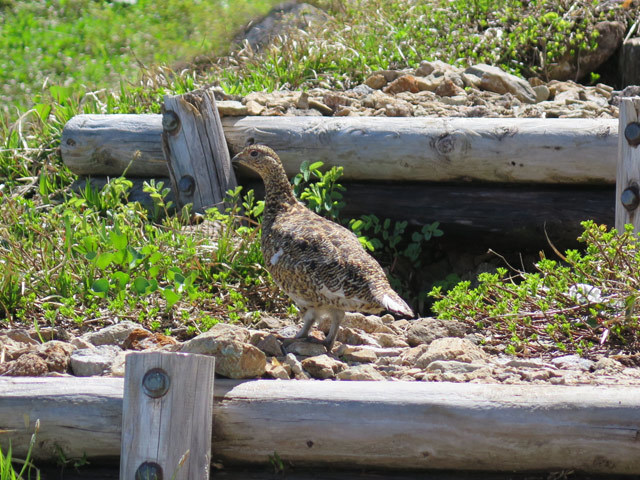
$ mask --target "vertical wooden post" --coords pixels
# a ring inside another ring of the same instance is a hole
[[[619,142],[616,184],[616,194],[615,227],[619,232],[623,231],[625,224],[633,224],[636,232],[640,232],[640,106],[640,97],[622,98],[619,110]]]
[[[238,185],[231,164],[230,157],[220,118],[212,91],[204,89],[177,96],[165,95],[162,120],[163,132],[162,137],[163,151],[168,164],[174,191],[179,207],[192,202],[194,212],[201,212],[208,208],[220,205],[224,198],[226,191]]]
[[[152,352],[148,353],[131,353],[126,357],[120,473],[120,480],[208,480],[210,470],[213,394],[215,366],[215,357],[191,354]]]

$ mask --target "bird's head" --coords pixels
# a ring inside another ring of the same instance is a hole
[[[265,145],[255,144],[246,147],[239,153],[232,158],[232,163],[236,165],[243,165],[255,171],[263,178],[267,178],[272,172],[282,170],[282,164],[277,154],[272,149]]]

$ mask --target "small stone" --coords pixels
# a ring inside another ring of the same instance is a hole
[[[133,331],[141,328],[140,324],[129,321],[124,321],[117,324],[109,326],[95,332],[86,333],[79,338],[95,346],[104,345],[116,345],[120,347]]]
[[[254,100],[250,100],[245,104],[247,111],[247,115],[254,116],[258,116],[262,114],[262,113],[265,109],[264,105],[262,105]]]
[[[619,362],[611,358],[603,357],[596,362],[594,366],[595,371],[600,374],[614,374],[619,372],[623,370],[624,366]]]
[[[343,370],[347,366],[343,363],[325,354],[307,358],[302,361],[302,367],[314,378],[323,379],[334,378],[336,373]]]
[[[366,333],[350,328],[346,328],[342,327],[339,331],[337,336],[337,340],[344,344],[353,345],[367,345],[371,346],[380,347],[380,345],[374,337]]]
[[[310,379],[309,375],[305,372],[300,361],[292,354],[290,353],[285,356],[285,364],[289,366],[293,374],[296,379]]]
[[[462,79],[465,87],[468,87],[478,89],[480,88],[481,80],[481,78],[476,75],[469,73],[462,73],[461,75],[461,79]]]
[[[367,316],[361,313],[346,313],[343,321],[341,325],[344,327],[355,328],[360,329],[367,333],[374,333],[380,328],[385,326],[379,316],[371,315]]]
[[[577,355],[565,355],[567,356],[558,357],[551,360],[551,363],[560,368],[568,370],[574,370],[589,371],[594,369],[595,363],[592,361],[581,357]]]
[[[248,114],[248,110],[247,106],[238,101],[227,100],[215,102],[220,116],[245,116]]]
[[[396,100],[396,101],[389,103],[385,105],[384,109],[386,116],[391,117],[408,117],[413,115],[413,108],[411,104],[403,100]]]
[[[126,356],[128,355],[128,352],[122,351],[117,354],[110,367],[108,372],[109,376],[118,377],[125,377]]]
[[[455,320],[447,321],[428,317],[430,318],[422,318],[411,322],[407,335],[407,342],[412,347],[423,344],[429,344],[438,338],[449,337],[462,337],[465,333],[465,326]]]
[[[300,109],[305,110],[309,109],[309,95],[308,93],[304,91],[300,93],[296,102],[296,107]]]
[[[372,350],[368,348],[357,347],[349,346],[344,346],[346,347],[341,354],[341,358],[347,362],[368,363],[372,363],[376,361],[378,357],[376,353]]]
[[[269,334],[260,341],[255,345],[266,354],[272,356],[279,356],[283,355],[283,349],[281,343],[275,335]]]
[[[113,345],[99,345],[93,348],[75,350],[71,355],[70,362],[73,375],[80,377],[85,377],[101,375],[110,369],[117,356],[122,350],[119,346]]]
[[[266,370],[265,374],[271,378],[285,380],[289,380],[290,378],[286,368],[281,365],[274,365],[270,363],[267,363]]]
[[[481,78],[480,88],[501,94],[510,93],[520,100],[526,103],[536,103],[536,95],[529,83],[522,79],[506,72],[497,67],[484,64],[479,64],[466,69],[465,73],[476,75]]]
[[[31,336],[27,330],[23,329],[9,329],[2,332],[2,336],[0,338],[5,337],[14,341],[20,343],[28,345],[38,345],[40,341],[38,341]]]
[[[92,348],[94,345],[90,343],[81,337],[77,337],[72,339],[69,343],[74,346],[78,349],[88,348]]]
[[[376,381],[385,380],[385,377],[380,373],[370,364],[363,364],[350,367],[337,374],[337,378],[340,380],[363,381],[370,381],[374,380]]]
[[[417,359],[415,366],[421,368],[425,368],[432,362],[438,360],[455,360],[461,362],[472,363],[475,361],[483,361],[487,359],[487,354],[477,346],[465,339],[453,337],[447,337],[434,340],[429,344],[425,352]]]
[[[438,360],[432,362],[427,365],[426,370],[430,372],[453,373],[455,374],[471,372],[486,366],[483,364],[469,363],[451,360],[447,361]]]
[[[75,349],[76,351],[76,347],[69,343],[55,340],[39,345],[36,350],[36,352],[46,363],[49,372],[67,373],[70,362],[70,357]]]
[[[256,322],[255,328],[259,329],[276,330],[282,327],[283,325],[282,321],[278,318],[267,315],[263,315],[257,323]]]
[[[289,344],[285,348],[286,352],[301,356],[309,357],[321,355],[327,353],[327,348],[322,344],[302,339]]]
[[[327,116],[332,116],[333,114],[333,109],[321,102],[317,100],[313,99],[312,99],[310,100],[309,101],[309,108],[312,108],[318,110],[322,115]]]
[[[383,348],[398,348],[409,347],[409,344],[403,340],[398,336],[394,334],[386,333],[374,333],[373,336]]]
[[[0,375],[5,376],[40,376],[47,375],[49,371],[46,361],[35,353],[26,353],[13,361],[0,364]]]
[[[263,375],[266,367],[266,356],[260,349],[246,342],[249,340],[249,331],[245,328],[224,324],[217,324],[208,331],[184,343],[181,348],[182,352],[212,355],[216,357],[216,373],[229,378],[255,378]]]
[[[351,104],[351,99],[342,95],[334,93],[329,93],[324,95],[323,99],[323,103],[330,108],[331,108],[334,113],[340,106],[346,106]]]
[[[138,328],[132,332],[122,344],[122,348],[126,350],[136,350],[140,351],[147,350],[156,350],[169,345],[175,345],[178,343],[176,339],[172,337],[159,333],[154,333],[142,328]]]
[[[389,94],[396,94],[402,92],[407,92],[416,93],[421,90],[418,86],[416,78],[412,75],[405,75],[398,78],[385,87],[383,91]]]
[[[451,97],[461,95],[466,96],[464,89],[454,83],[451,79],[446,78],[435,90],[436,94],[442,97]]]
[[[381,70],[374,72],[373,75],[380,75],[384,77],[387,82],[392,82],[398,78],[399,77],[403,75],[403,72],[398,70]]]

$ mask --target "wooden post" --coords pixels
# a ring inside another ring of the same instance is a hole
[[[619,143],[616,185],[616,200],[615,227],[619,232],[623,231],[625,224],[633,224],[636,232],[640,232],[640,215],[639,211],[640,199],[640,97],[631,97],[622,99],[619,111]]]
[[[213,396],[215,365],[215,357],[174,353],[152,352],[148,353],[131,353],[126,358],[122,427],[120,474],[121,480],[145,479],[208,480],[210,470]]]
[[[179,207],[192,202],[194,211],[201,212],[208,208],[221,204],[228,189],[237,187],[236,179],[232,168],[228,149],[214,97],[210,90],[199,90],[178,96],[165,95],[162,122],[163,131],[162,136],[163,151],[168,163],[170,175]]]

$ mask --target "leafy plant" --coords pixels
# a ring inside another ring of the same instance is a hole
[[[633,350],[638,348],[640,301],[640,238],[629,224],[622,233],[588,221],[582,223],[585,229],[579,240],[585,244],[585,251],[569,250],[557,261],[543,257],[536,265],[537,272],[528,273],[501,268],[495,273],[485,273],[478,275],[479,285],[472,289],[469,281],[461,282],[443,297],[441,287],[435,287],[429,294],[439,299],[432,308],[442,319],[455,319],[466,323],[485,333],[487,343],[506,341],[509,345],[507,353],[530,354],[555,350],[585,354],[590,354],[615,346]]]
[[[5,455],[0,448],[0,480],[30,480],[33,478],[40,480],[40,471],[33,464],[31,460],[32,451],[36,441],[36,436],[38,432],[40,424],[39,420],[37,420],[35,426],[34,432],[31,437],[26,457],[23,461],[12,457],[12,450],[10,445]],[[21,464],[22,466],[18,472],[13,464]]]
[[[295,195],[302,201],[306,203],[309,209],[321,215],[334,221],[338,220],[340,211],[344,206],[343,197],[342,192],[346,191],[342,185],[337,182],[343,173],[343,167],[333,167],[325,172],[322,171],[323,162],[319,161],[312,163],[306,160],[300,165],[300,172],[292,180]]]

